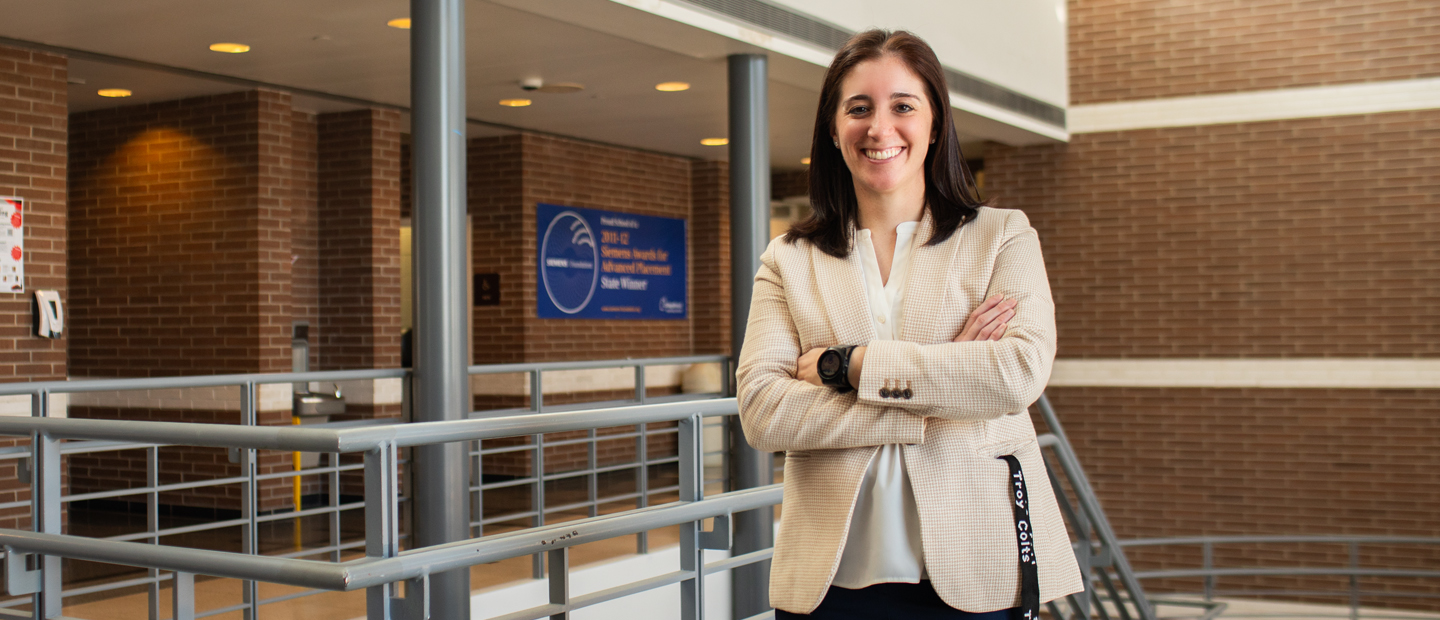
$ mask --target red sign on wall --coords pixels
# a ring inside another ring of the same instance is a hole
[[[0,225],[4,232],[0,234],[0,292],[24,293],[23,207],[24,199],[17,197],[0,197],[0,222],[8,222],[8,226]]]

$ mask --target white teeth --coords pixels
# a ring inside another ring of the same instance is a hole
[[[902,148],[896,147],[883,150],[865,150],[864,153],[867,158],[874,160],[887,160],[899,154]]]

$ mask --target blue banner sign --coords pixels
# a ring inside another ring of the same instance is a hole
[[[687,274],[686,220],[560,206],[541,203],[537,205],[538,261],[539,281],[537,307],[539,318],[630,319],[687,319]]]

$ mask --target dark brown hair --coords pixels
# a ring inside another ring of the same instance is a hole
[[[906,31],[886,31],[877,29],[858,33],[849,40],[836,55],[826,74],[815,120],[809,175],[811,215],[790,228],[785,237],[786,243],[806,239],[826,253],[841,258],[848,256],[851,245],[851,232],[858,219],[858,205],[852,176],[839,150],[833,147],[834,119],[839,106],[841,82],[857,64],[890,55],[899,59],[924,82],[934,114],[931,127],[937,142],[928,150],[924,166],[926,206],[934,222],[934,233],[925,244],[932,245],[944,242],[962,225],[975,217],[978,207],[983,206],[975,181],[964,159],[956,136],[949,97],[942,66],[931,47],[920,38]]]

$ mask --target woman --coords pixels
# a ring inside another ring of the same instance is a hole
[[[910,33],[875,31],[858,34],[838,53],[826,75],[816,119],[810,180],[813,215],[770,244],[756,278],[748,328],[738,367],[740,413],[747,439],[760,451],[786,451],[783,516],[772,567],[770,598],[779,618],[969,618],[1037,613],[1039,603],[1084,589],[1026,409],[1044,390],[1055,352],[1054,309],[1035,232],[1022,212],[983,207],[957,144],[942,68],[929,46]]]

